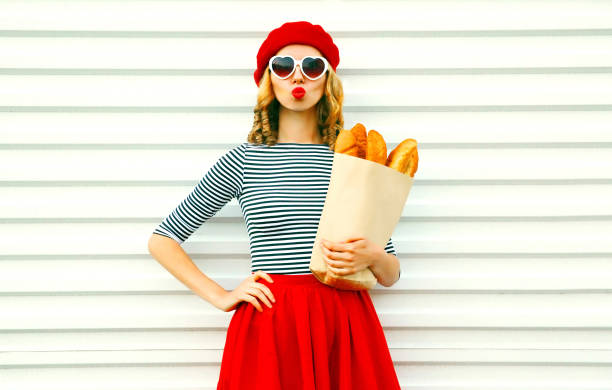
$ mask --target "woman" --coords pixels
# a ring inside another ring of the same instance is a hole
[[[259,49],[254,77],[259,88],[253,128],[245,142],[226,153],[214,164],[194,189],[155,230],[149,245],[150,252],[164,267],[195,292],[221,310],[235,310],[227,332],[217,389],[315,390],[394,389],[400,388],[383,331],[368,291],[339,290],[319,282],[309,270],[310,257],[330,178],[336,136],[343,126],[342,109],[343,94],[342,85],[335,72],[339,59],[338,50],[331,37],[320,25],[300,21],[287,23],[270,32]],[[244,215],[250,240],[252,274],[231,291],[226,291],[197,268],[179,245],[232,198],[237,198]],[[369,267],[382,285],[391,286],[399,279],[399,265],[391,238],[384,249],[361,236],[341,242],[327,242],[323,247],[328,267],[338,274],[348,275]]]

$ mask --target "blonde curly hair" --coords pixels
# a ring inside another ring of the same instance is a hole
[[[246,138],[248,142],[254,144],[264,144],[270,146],[275,145],[278,141],[278,120],[280,103],[275,96],[272,87],[269,68],[267,66],[260,81],[257,97],[257,103],[254,108],[254,121],[252,129]],[[319,134],[324,142],[328,145],[330,150],[334,150],[337,136],[344,125],[342,110],[343,96],[343,88],[340,80],[332,68],[328,68],[328,73],[324,93],[316,106]]]

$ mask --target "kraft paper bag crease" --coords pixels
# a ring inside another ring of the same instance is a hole
[[[320,246],[321,238],[336,242],[344,241],[350,238],[364,237],[384,248],[385,247],[401,217],[405,203],[415,178],[379,163],[341,153],[334,153],[331,177],[311,256],[310,267],[317,278],[316,271],[325,272],[327,268]],[[370,288],[374,286],[377,281],[371,269],[367,268],[352,275],[342,276],[343,278],[362,282]]]

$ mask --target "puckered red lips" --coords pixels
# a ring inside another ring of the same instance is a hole
[[[292,90],[292,95],[297,99],[301,99],[306,93],[306,91],[301,87],[297,87]]]

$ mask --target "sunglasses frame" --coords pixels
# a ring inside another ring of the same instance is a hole
[[[328,62],[325,57],[319,56],[304,56],[300,61],[296,60],[293,56],[289,55],[276,55],[271,57],[269,61],[268,67],[271,73],[276,77],[283,80],[289,78],[295,71],[298,65],[300,66],[300,70],[305,77],[313,81],[318,79],[325,75],[328,70]],[[324,65],[324,69],[318,77],[312,78],[305,74],[302,68],[302,63],[305,58],[323,59]],[[272,64],[273,60],[278,57],[288,57],[292,59],[294,65],[292,71],[285,77],[279,77],[273,69]]]

